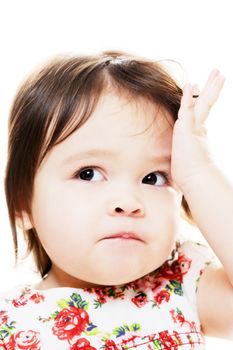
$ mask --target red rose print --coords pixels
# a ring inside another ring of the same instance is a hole
[[[30,295],[31,291],[29,288],[24,288],[22,291],[20,296],[19,297],[12,300],[12,303],[14,307],[20,307],[26,305],[28,302],[28,295]]]
[[[101,304],[105,304],[107,302],[106,298],[106,294],[103,290],[95,289],[95,293],[97,296],[97,301]]]
[[[127,337],[122,340],[122,348],[124,349],[131,348],[135,348],[133,347],[137,346],[136,341],[139,337],[135,335],[129,334],[128,333]]]
[[[164,264],[164,265],[160,271],[159,276],[167,279],[168,280],[176,280],[180,282],[182,282],[182,278],[183,278],[180,267],[180,265],[176,259],[171,265],[171,267],[168,263]]]
[[[26,331],[20,331],[15,334],[12,334],[6,348],[8,349],[6,350],[39,350],[41,349],[40,342],[40,333],[30,330]]]
[[[181,323],[182,323],[186,322],[183,314],[178,314],[177,316],[177,320]]]
[[[107,287],[99,289],[97,288],[85,288],[84,291],[87,291],[85,292],[96,294],[97,298],[97,301],[101,304],[103,304],[107,302],[107,299],[115,299],[119,298],[124,299],[124,293],[122,290],[118,290],[116,286],[115,288],[114,286],[112,287]]]
[[[186,274],[190,268],[191,266],[192,260],[188,258],[188,257],[183,254],[181,254],[178,259],[178,260],[180,267],[182,275]]]
[[[95,350],[97,349],[91,346],[89,341],[88,340],[84,338],[80,338],[70,349],[71,350]]]
[[[97,299],[99,303],[104,304],[107,302],[106,297],[102,296]]]
[[[35,303],[41,303],[39,302],[44,301],[44,296],[38,293],[33,294],[30,298],[30,300],[34,302]]]
[[[137,295],[133,298],[131,299],[134,304],[138,307],[139,307],[139,308],[144,306],[148,301],[147,297],[144,293],[140,293],[142,294]]]
[[[6,346],[4,342],[3,344],[3,342],[0,338],[0,350],[6,350]]]
[[[182,345],[183,343],[181,338],[178,332],[177,331],[173,331],[174,336],[177,341],[179,345]]]
[[[160,274],[158,277],[158,275],[154,276],[154,275],[152,276],[148,275],[142,278],[137,281],[137,286],[133,288],[135,289],[140,290],[145,290],[143,291],[150,290],[155,291],[155,290],[164,288],[167,283],[167,279],[165,278]]]
[[[66,339],[71,343],[73,338],[76,337],[82,333],[86,328],[86,327],[89,323],[89,316],[87,312],[83,309],[78,308],[74,307],[68,307],[70,308],[65,308],[60,312],[59,313],[55,320],[55,324],[53,328],[52,329],[53,333],[61,340]]]
[[[114,341],[112,340],[107,340],[105,344],[105,349],[108,350],[118,350],[118,348]]]
[[[159,339],[161,342],[163,346],[163,349],[170,350],[178,350],[178,344],[176,342],[168,332],[169,331],[164,331],[159,333],[160,338]]]
[[[17,298],[13,299],[11,302],[14,307],[19,308],[19,307],[27,305],[29,301],[31,301],[35,303],[40,303],[38,302],[44,301],[44,296],[41,294],[37,292],[32,294],[32,292],[30,288],[24,288],[21,293],[21,295]]]
[[[163,290],[157,294],[154,298],[155,301],[159,304],[160,304],[164,301],[168,302],[170,298],[170,295],[168,291],[164,290]]]
[[[13,306],[17,308],[25,305],[28,303],[28,299],[23,298],[25,297],[20,297],[20,298],[12,300],[12,302]]]
[[[183,282],[183,276],[187,273],[191,266],[192,260],[191,260],[181,252],[180,253],[178,259],[174,260],[170,266],[168,262],[164,263],[157,276],[158,277],[162,277],[167,279],[168,280],[175,280],[179,282]]]
[[[203,274],[204,270],[204,268],[200,270],[200,276]]]
[[[6,323],[8,322],[8,316],[6,311],[0,311],[0,326],[1,326]]]
[[[162,289],[166,286],[167,282],[167,280],[165,278],[161,277],[157,277],[154,282],[154,287],[153,285],[152,291],[157,291]]]

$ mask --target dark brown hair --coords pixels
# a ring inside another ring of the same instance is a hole
[[[18,245],[16,225],[16,214],[20,216],[24,210],[30,217],[34,180],[36,172],[43,159],[51,149],[55,145],[61,142],[81,126],[88,119],[95,108],[101,95],[110,86],[119,92],[124,92],[133,97],[142,97],[151,101],[167,111],[175,121],[179,110],[182,91],[175,81],[160,63],[140,57],[130,55],[123,52],[105,52],[99,55],[68,57],[61,57],[51,61],[40,70],[29,77],[25,83],[21,86],[14,100],[9,121],[9,134],[8,159],[5,182],[5,190],[15,249],[16,261],[18,257]],[[38,270],[42,277],[51,269],[51,261],[41,244],[35,228],[23,231],[27,242],[28,254],[32,251]],[[191,220],[191,215],[184,197],[182,204],[187,215]]]

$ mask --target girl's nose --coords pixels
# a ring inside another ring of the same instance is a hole
[[[122,200],[114,201],[116,202],[112,203],[110,210],[110,215],[119,215],[134,216],[139,217],[144,216],[144,209],[142,203],[141,203],[137,200],[132,198],[130,199],[123,198]]]
[[[123,215],[132,216],[130,215],[135,216],[142,216],[145,214],[142,214],[143,212],[140,208],[132,210],[124,209],[123,209],[120,207],[116,207],[115,209],[115,213],[118,213]]]

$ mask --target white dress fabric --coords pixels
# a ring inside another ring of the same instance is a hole
[[[196,298],[199,279],[205,267],[216,259],[205,245],[189,241],[178,244],[171,257],[161,267],[147,275],[135,281],[119,286],[86,289],[62,287],[39,291],[29,285],[23,286],[18,286],[9,292],[0,295],[0,349],[15,350],[99,350],[103,349],[110,350],[137,349],[137,350],[156,349],[176,350],[205,349],[205,343],[197,310],[197,303]]]

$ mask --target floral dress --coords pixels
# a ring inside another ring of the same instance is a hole
[[[0,349],[15,350],[92,350],[101,349],[112,350],[135,349],[139,350],[154,349],[177,350],[204,349],[204,338],[197,312],[196,295],[199,279],[205,267],[215,258],[203,244],[186,241],[178,245],[171,256],[160,268],[139,279],[124,285],[109,287],[84,289],[63,287],[55,288],[39,291],[29,285],[17,287],[0,297]]]

